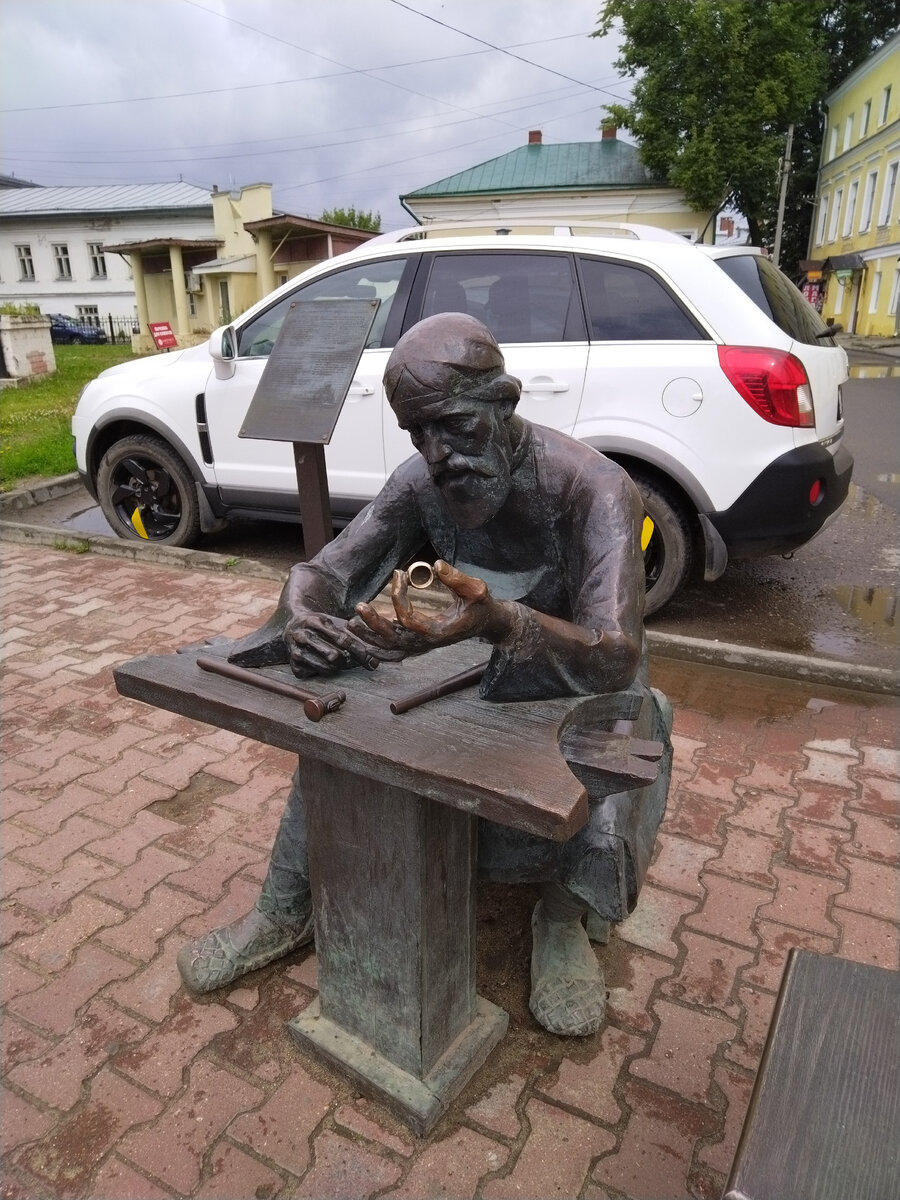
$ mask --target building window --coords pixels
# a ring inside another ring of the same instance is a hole
[[[19,270],[19,281],[34,281],[35,277],[34,266],[31,252],[31,248],[29,244],[20,244],[15,246]]]
[[[815,245],[821,245],[824,239],[829,197],[827,193],[821,197],[816,230],[815,241]]]
[[[895,160],[887,165],[887,169],[881,207],[878,220],[879,228],[888,225],[891,219],[897,187],[898,167],[900,167],[900,160]]]
[[[94,279],[108,279],[106,262],[102,243],[88,243],[88,252],[90,260],[91,276]]]
[[[837,127],[832,127],[830,131],[829,141],[828,156],[827,155],[829,161],[835,158],[837,151],[837,142],[838,132]]]
[[[875,170],[868,175],[863,200],[859,230],[860,233],[866,232],[870,228],[872,216],[875,192],[877,185],[878,172]]]
[[[851,236],[855,214],[859,185],[859,180],[854,180],[850,186],[842,234],[845,238]]]
[[[882,93],[879,121],[879,125],[883,125],[887,121],[890,104],[891,94],[891,85],[886,85]]]
[[[898,316],[898,304],[900,304],[900,267],[896,267],[894,272],[888,308],[888,315]]]
[[[76,307],[77,316],[82,323],[97,328],[100,326],[99,312],[97,305],[80,305]]]
[[[867,134],[871,110],[871,101],[867,100],[864,104],[861,113],[860,130],[859,134],[860,140],[865,138]]]
[[[67,244],[54,244],[52,248],[56,269],[56,276],[57,280],[71,280],[72,276],[71,265],[69,257]]]
[[[846,119],[845,123],[844,132],[843,145],[842,149],[845,151],[850,147],[852,136],[854,114],[851,113]]]
[[[842,206],[843,190],[838,188],[834,195],[830,222],[829,226],[828,241],[830,242],[836,239],[839,222],[840,211]]]
[[[881,279],[881,271],[873,273],[869,302],[869,313],[874,314],[877,312],[880,295]]]
[[[229,288],[227,280],[220,280],[218,286],[219,294],[220,316],[220,320],[222,324],[228,324],[231,320],[231,315],[229,293]]]

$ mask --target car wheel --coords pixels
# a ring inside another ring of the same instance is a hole
[[[82,344],[82,339],[80,336],[74,335],[71,340],[71,344],[78,345]]]
[[[121,537],[175,546],[188,546],[196,541],[200,533],[199,504],[194,481],[180,457],[163,440],[147,435],[133,435],[114,443],[101,458],[97,476],[97,491],[103,513],[116,534]]]
[[[649,543],[644,552],[646,587],[645,616],[660,610],[684,584],[691,570],[693,551],[693,543],[689,519],[683,506],[672,491],[659,481],[639,474],[633,474],[632,478],[642,497],[646,513],[654,522],[654,529]]]

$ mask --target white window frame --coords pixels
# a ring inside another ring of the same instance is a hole
[[[846,151],[850,147],[852,140],[854,114],[850,112],[845,121],[843,142],[842,147],[842,151]]]
[[[51,246],[56,272],[56,279],[59,281],[68,281],[73,278],[72,274],[71,263],[67,243],[55,243]]]
[[[867,135],[871,112],[871,99],[864,102],[861,113],[859,136],[859,140],[863,140]]]
[[[898,174],[900,174],[900,159],[895,159],[887,163],[883,190],[877,225],[880,229],[890,224],[897,191]]]
[[[829,226],[828,241],[832,242],[836,241],[843,196],[843,188],[838,188],[834,194],[832,204],[832,209]]]
[[[814,245],[821,245],[824,239],[830,195],[825,193],[821,196]]]
[[[19,270],[19,282],[34,282],[35,278],[34,263],[30,244],[16,244],[15,248]]]
[[[859,233],[867,232],[871,226],[872,216],[874,208],[874,198],[876,193],[878,177],[878,170],[874,169],[867,177],[860,217]]]
[[[882,93],[879,120],[879,126],[883,125],[887,120],[890,103],[892,87],[889,84],[884,87]]]
[[[102,243],[87,243],[91,272],[91,278],[97,280],[106,280],[108,276],[107,266]]]
[[[87,304],[87,305],[76,305],[76,314],[80,323],[96,328],[100,328],[100,322],[99,309],[97,305]]]
[[[881,286],[881,271],[876,271],[872,277],[868,311],[870,315],[877,313]]]
[[[894,271],[890,295],[888,305],[888,315],[898,316],[898,303],[900,303],[900,266],[896,266]]]
[[[859,180],[855,178],[850,185],[842,232],[842,236],[846,238],[851,236],[856,213],[856,209],[859,186]]]
[[[838,130],[836,126],[832,126],[829,137],[827,162],[835,158],[837,153],[837,146]]]

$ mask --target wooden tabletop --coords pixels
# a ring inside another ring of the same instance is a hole
[[[557,841],[567,841],[587,820],[586,790],[569,768],[558,745],[561,732],[604,716],[605,698],[579,697],[512,703],[481,701],[475,686],[397,716],[390,711],[389,703],[489,658],[490,647],[472,640],[396,664],[383,664],[374,671],[353,670],[332,678],[301,681],[310,692],[326,693],[339,686],[348,696],[340,709],[316,723],[306,718],[299,702],[203,671],[196,665],[198,654],[226,657],[230,647],[224,643],[189,648],[179,654],[138,658],[115,669],[115,680],[122,694],[270,744],[390,783],[504,824]],[[287,667],[268,667],[259,673],[299,685]]]

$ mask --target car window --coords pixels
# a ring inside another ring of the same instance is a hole
[[[579,259],[589,323],[591,341],[650,340],[707,340],[708,336],[697,324],[657,276],[647,269],[617,261],[584,256]]]
[[[768,316],[786,333],[797,341],[815,345],[828,344],[828,327],[819,314],[784,274],[767,259],[759,255],[727,256],[713,260],[748,296]]]
[[[289,307],[294,301],[305,300],[360,298],[381,300],[368,340],[366,348],[380,347],[393,301],[407,262],[406,257],[365,263],[333,272],[317,279],[286,294],[238,331],[238,356],[243,357],[264,357],[270,355]]]
[[[443,312],[465,312],[483,322],[500,343],[548,342],[585,339],[584,327],[570,257],[563,255],[510,253],[463,253],[435,255],[424,293],[422,318]]]

